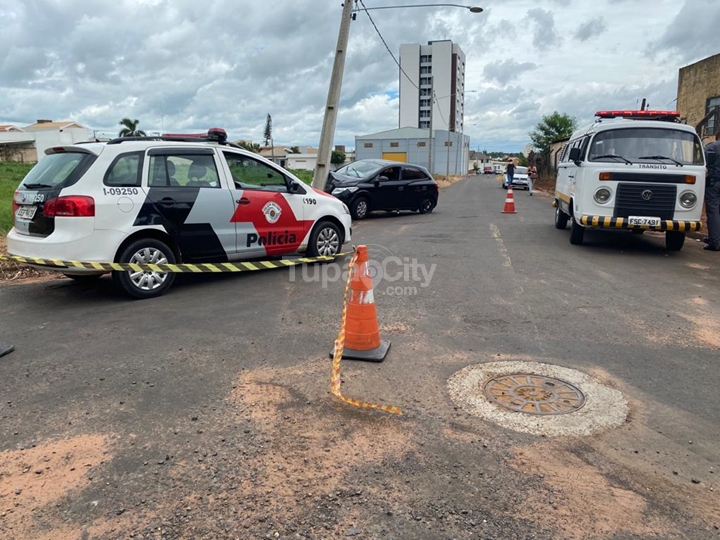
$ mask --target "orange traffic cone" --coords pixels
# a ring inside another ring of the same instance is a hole
[[[343,359],[350,359],[377,362],[383,361],[390,347],[390,342],[380,340],[380,336],[374,299],[372,280],[368,273],[368,255],[366,246],[360,244],[357,248],[357,259],[353,268],[346,315],[344,323],[345,333]]]
[[[512,213],[512,214],[516,213],[514,198],[511,184],[509,184],[507,190],[507,194],[506,199],[502,213]]]

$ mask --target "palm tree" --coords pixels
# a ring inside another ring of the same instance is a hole
[[[257,153],[259,154],[262,148],[260,144],[258,143],[253,143],[248,141],[244,141],[240,140],[242,141],[237,141],[236,144],[241,147],[252,152]]]
[[[132,120],[128,118],[123,118],[118,124],[124,127],[120,131],[118,137],[143,137],[147,135],[144,131],[137,129],[139,123],[139,119]]]

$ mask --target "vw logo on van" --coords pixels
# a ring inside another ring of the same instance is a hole
[[[654,195],[652,191],[650,190],[646,190],[641,193],[641,196],[643,200],[648,201],[652,200]]]

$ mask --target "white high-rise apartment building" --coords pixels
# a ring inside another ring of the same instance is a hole
[[[432,116],[432,130],[447,130],[455,132],[463,132],[464,113],[465,56],[460,47],[449,40],[431,41],[427,45],[413,44],[400,45],[400,99],[399,128],[410,127],[429,129]],[[431,94],[433,90],[437,100],[432,105]]]

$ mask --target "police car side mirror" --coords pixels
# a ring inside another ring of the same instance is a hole
[[[580,148],[572,148],[570,151],[569,157],[570,161],[572,161],[577,165],[581,164],[580,163],[581,152]]]
[[[706,159],[707,163],[707,167],[711,167],[715,165],[717,161],[717,153],[712,151],[708,152],[707,153]]]
[[[291,182],[289,186],[289,193],[293,194],[304,193],[306,193],[304,191],[299,184],[295,182]]]

